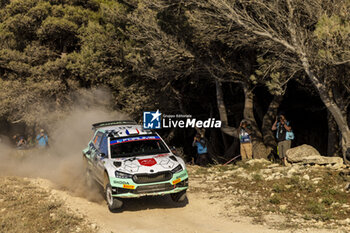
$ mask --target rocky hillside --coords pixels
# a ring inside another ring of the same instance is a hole
[[[189,169],[191,176],[190,188],[192,192],[206,192],[213,201],[224,201],[226,205],[225,215],[236,218],[231,214],[238,210],[245,215],[253,217],[253,222],[266,225],[270,225],[279,229],[285,229],[305,227],[328,228],[335,229],[346,232],[350,231],[350,189],[349,185],[350,179],[350,171],[349,167],[340,167],[329,165],[325,166],[317,165],[304,165],[298,164],[285,167],[271,163],[269,161],[261,159],[262,160],[251,160],[247,162],[239,162],[235,165],[222,165],[205,168],[196,166],[190,166]]]

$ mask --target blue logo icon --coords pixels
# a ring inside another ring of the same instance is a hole
[[[156,112],[152,111],[147,112],[143,112],[143,128],[146,129],[160,129],[161,127],[161,114],[158,109]]]

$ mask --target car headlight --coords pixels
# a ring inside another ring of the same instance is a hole
[[[179,165],[170,171],[173,173],[177,173],[183,170],[182,166],[180,165]]]
[[[125,179],[132,178],[132,175],[130,174],[125,173],[117,171],[115,173],[115,177],[118,178]]]

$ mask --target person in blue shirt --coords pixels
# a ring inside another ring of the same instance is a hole
[[[208,164],[208,160],[207,155],[208,157],[207,150],[207,140],[199,135],[201,134],[197,134],[194,138],[194,140],[192,144],[193,147],[197,147],[197,155],[196,164],[200,165],[201,166],[205,166]]]
[[[291,148],[291,140],[293,140],[294,136],[292,129],[289,122],[286,118],[283,113],[280,113],[277,117],[272,127],[272,130],[276,130],[276,136],[278,143],[278,154],[281,160],[284,165],[287,165],[286,154],[287,150]]]
[[[253,158],[253,152],[252,148],[251,137],[250,138],[251,131],[247,121],[246,120],[242,120],[242,121],[239,128],[240,149],[241,157],[243,161],[248,160]]]
[[[48,146],[48,136],[46,135],[44,130],[42,128],[40,131],[40,135],[39,133],[36,138],[38,147],[41,148],[47,148]]]

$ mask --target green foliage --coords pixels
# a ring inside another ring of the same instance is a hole
[[[61,51],[66,51],[67,48],[73,49],[76,45],[78,41],[77,42],[76,32],[78,27],[75,23],[63,18],[51,17],[47,17],[43,22],[41,26],[37,32],[38,37],[40,41]]]
[[[37,4],[38,0],[14,0],[10,1],[10,4],[6,5],[6,12],[8,12],[9,16],[13,16],[17,14],[24,14]]]
[[[274,184],[272,190],[272,191],[276,193],[280,193],[285,191],[285,189],[282,185],[276,184]]]
[[[314,34],[320,47],[318,53],[319,57],[323,59],[328,62],[334,63],[340,60],[346,60],[350,59],[350,47],[349,43],[350,39],[350,19],[349,14],[342,14],[341,12],[337,15],[333,15],[329,16],[325,14],[321,16],[317,23],[316,28]]]
[[[254,181],[259,181],[263,180],[262,176],[258,173],[254,173],[253,172],[252,177]]]
[[[6,5],[10,3],[10,0],[0,0],[0,8],[2,8],[6,6]]]
[[[274,196],[271,198],[269,200],[270,203],[276,205],[281,203],[280,197],[279,197],[275,195],[276,196]]]

